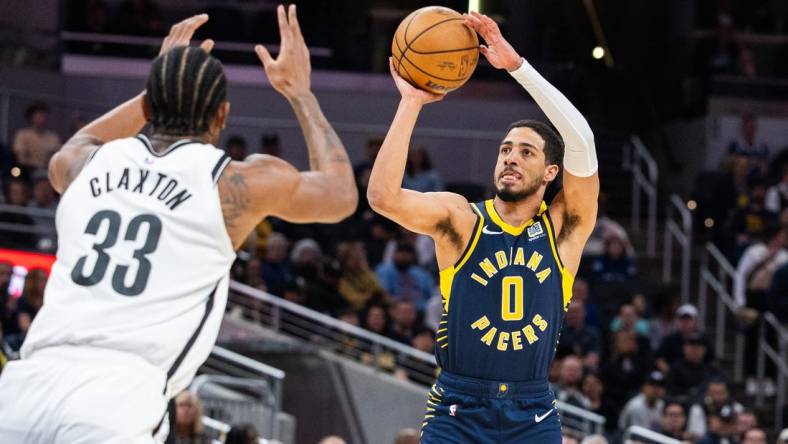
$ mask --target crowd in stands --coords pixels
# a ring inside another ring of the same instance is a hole
[[[696,306],[680,303],[673,289],[650,285],[640,278],[635,251],[625,229],[606,213],[604,195],[600,200],[599,220],[585,251],[549,379],[558,400],[596,412],[606,418],[606,438],[616,439],[623,428],[636,424],[691,443],[751,443],[764,442],[749,400],[733,397],[728,375],[716,361],[711,339],[704,333]],[[441,306],[433,244],[429,238],[411,233],[378,215],[361,199],[356,213],[338,225],[296,225],[272,217],[261,222],[244,247],[231,273],[241,282],[428,353],[434,349]],[[788,323],[788,251],[788,165],[784,153],[768,164],[769,148],[758,143],[754,118],[744,116],[741,139],[732,142],[724,170],[716,175],[733,193],[725,207],[706,210],[726,220],[714,235],[738,269],[734,295],[741,308],[741,324],[753,335],[762,311],[769,309]],[[44,167],[61,140],[46,127],[47,106],[39,104],[28,108],[29,127],[18,130],[12,149],[1,154],[13,157],[14,173],[3,175],[4,203],[16,206],[53,209],[58,199],[47,183]],[[13,264],[0,262],[1,329],[6,347],[0,353],[0,366],[11,351],[18,349],[31,322],[42,303],[47,274],[42,270],[30,270],[20,297],[9,295]],[[410,155],[403,185],[421,191],[440,191],[445,187],[438,171],[431,164],[427,148],[416,147]],[[183,442],[203,442],[189,436],[201,433],[196,397],[178,396],[178,433]],[[277,156],[281,152],[276,134],[263,134],[257,149],[249,149],[243,137],[230,136],[225,144],[228,155],[238,160],[255,151]],[[360,195],[364,197],[371,169],[382,140],[369,139],[365,158],[354,166]],[[6,247],[40,249],[40,239],[16,234],[0,236]],[[36,225],[35,219],[21,220],[16,213],[0,212],[0,221]],[[409,378],[392,360],[390,369],[400,378]],[[706,202],[699,200],[699,211],[722,200]],[[767,389],[766,383],[754,380],[752,387]]]

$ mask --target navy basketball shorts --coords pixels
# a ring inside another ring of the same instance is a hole
[[[562,442],[560,423],[553,393],[549,389],[547,381],[505,382],[484,380],[459,376],[442,372],[427,396],[427,407],[421,433],[421,444],[558,444]]]

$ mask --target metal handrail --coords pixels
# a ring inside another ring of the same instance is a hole
[[[715,349],[717,358],[722,358],[725,353],[726,344],[725,337],[727,320],[729,316],[734,318],[739,308],[732,295],[732,290],[736,272],[734,267],[716,246],[711,243],[707,243],[702,257],[699,275],[699,297],[698,301],[699,321],[701,325],[706,325],[708,313],[708,290],[711,289],[716,295]],[[734,381],[739,382],[743,379],[745,337],[741,330],[737,328],[734,344]]]
[[[556,400],[555,407],[563,414],[562,421],[563,425],[567,426],[566,415],[577,417],[584,423],[579,427],[584,434],[600,434],[604,432],[604,427],[607,419],[603,416],[593,412],[559,400]]]
[[[670,198],[670,203],[667,209],[664,238],[663,270],[662,279],[664,283],[668,283],[672,281],[673,250],[673,240],[675,239],[681,249],[681,266],[680,287],[682,303],[688,303],[690,294],[690,266],[692,242],[692,217],[691,213],[679,196],[673,193]],[[681,226],[673,218],[674,212],[678,212],[681,219]]]
[[[777,370],[776,381],[776,393],[774,419],[776,429],[780,431],[783,427],[783,408],[785,404],[788,390],[788,329],[780,323],[772,313],[768,312],[763,314],[762,321],[759,327],[759,342],[757,358],[757,376],[760,381],[764,380],[765,375],[766,357],[770,360]],[[756,395],[756,406],[760,408],[764,406],[764,392],[760,389]],[[775,349],[768,339],[767,334],[768,329],[772,330],[778,347]]]
[[[652,257],[656,256],[656,229],[657,205],[658,165],[639,137],[633,136],[625,149],[623,167],[631,171],[633,178],[632,186],[631,231],[635,233],[640,233],[641,223],[641,192],[648,197],[647,221],[647,246],[646,250],[647,256]],[[645,170],[642,168],[645,163]]]
[[[369,342],[398,352],[409,357],[420,360],[433,365],[437,364],[433,355],[405,345],[391,339],[321,313],[262,291],[237,281],[231,280],[229,289],[301,316],[318,322],[329,329],[333,329],[356,336]],[[281,317],[281,310],[273,313],[274,317]],[[281,320],[272,319],[272,323],[281,325]]]
[[[682,441],[680,441],[662,434],[653,431],[644,427],[638,426],[631,426],[624,431],[623,442],[626,444],[631,443],[633,438],[644,439],[657,444],[682,444]]]
[[[226,438],[227,433],[232,429],[230,425],[207,416],[203,416],[202,419],[203,424],[206,428],[217,431],[220,439],[213,440],[212,444],[222,444]],[[258,438],[258,444],[281,444],[281,442],[277,440],[270,440],[262,438]]]

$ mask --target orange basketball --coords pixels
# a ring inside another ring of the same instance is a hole
[[[477,34],[464,23],[462,15],[448,7],[432,6],[419,9],[408,15],[400,24],[395,33],[392,44],[392,54],[394,66],[399,75],[418,88],[435,93],[446,93],[456,89],[465,83],[471,76],[477,64],[479,55]]]

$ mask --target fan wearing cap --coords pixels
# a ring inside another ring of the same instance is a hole
[[[693,335],[701,334],[706,347],[705,362],[711,362],[715,354],[710,341],[706,336],[702,334],[698,320],[698,310],[694,305],[688,304],[684,304],[677,309],[676,314],[678,319],[677,324],[677,331],[665,337],[657,350],[656,357],[656,364],[658,369],[664,373],[668,372],[673,364],[681,360],[683,356],[683,348],[685,339]]]
[[[643,386],[640,393],[627,402],[619,418],[619,428],[625,429],[631,426],[639,426],[653,429],[659,426],[664,405],[665,387],[665,377],[660,371],[652,371]]]
[[[737,414],[743,414],[739,418],[739,422],[745,418],[744,407],[739,403],[731,399],[727,383],[721,379],[714,379],[707,382],[706,391],[702,402],[695,404],[690,408],[687,428],[688,432],[696,438],[703,437],[706,433],[706,418],[707,412],[718,411],[725,405],[731,405]],[[745,428],[752,427],[753,423]]]
[[[707,425],[708,429],[706,435],[695,443],[697,444],[733,444],[737,442],[735,438],[736,430],[736,413],[732,406],[726,404],[717,411],[710,412],[707,416]]]
[[[667,389],[669,394],[673,396],[688,396],[692,398],[699,396],[698,390],[702,388],[707,381],[721,377],[719,370],[706,360],[707,349],[705,336],[700,333],[695,333],[685,338],[682,351],[683,355],[682,359],[672,365],[667,375]]]

